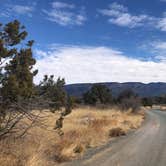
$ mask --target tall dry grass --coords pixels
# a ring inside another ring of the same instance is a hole
[[[37,122],[28,131],[26,135],[22,138],[18,139],[10,138],[0,142],[0,165],[5,166],[55,166],[59,163],[73,159],[78,156],[82,155],[87,148],[98,146],[104,144],[111,139],[110,134],[111,129],[115,129],[118,128],[125,132],[127,132],[132,129],[138,128],[141,124],[143,120],[143,115],[139,114],[133,114],[129,111],[125,112],[122,112],[116,109],[109,110],[111,109],[102,110],[94,108],[85,107],[75,109],[71,114],[67,116],[64,122],[63,130],[65,134],[61,139],[53,128],[55,124],[56,119],[59,117],[58,113],[54,114],[48,111],[43,111],[40,116]],[[28,122],[26,119],[24,121]]]

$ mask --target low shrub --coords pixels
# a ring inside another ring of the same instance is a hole
[[[116,137],[126,135],[126,132],[122,129],[118,127],[116,128],[110,129],[109,132],[109,136],[112,137]]]

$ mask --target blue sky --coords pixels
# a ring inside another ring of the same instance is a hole
[[[60,76],[65,77],[67,83],[90,82],[101,82],[110,81],[125,82],[129,81],[154,82],[165,82],[166,60],[166,0],[115,0],[78,0],[65,0],[61,1],[51,0],[27,0],[0,0],[1,4],[0,9],[0,22],[5,23],[17,18],[21,23],[25,25],[29,34],[29,39],[35,39],[34,55],[37,59],[36,69],[37,67],[39,69],[39,73],[35,80],[37,82],[42,79],[44,74],[53,74],[57,77]]]

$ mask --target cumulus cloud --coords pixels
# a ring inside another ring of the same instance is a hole
[[[53,2],[51,5],[51,10],[45,10],[44,8],[43,12],[48,16],[46,18],[50,21],[51,21],[63,26],[72,25],[83,25],[86,20],[86,16],[84,8],[78,9],[79,10],[78,12],[74,4],[65,3],[59,2]]]
[[[156,19],[155,17],[152,17],[148,15],[144,14],[136,15],[131,15],[133,14],[129,13],[128,8],[122,5],[115,2],[115,3],[110,4],[108,9],[102,9],[98,10],[101,14],[108,17],[108,21],[113,24],[120,26],[132,28],[140,26],[143,26],[146,22],[146,24],[148,23],[152,24]]]
[[[100,82],[115,82],[138,81],[147,83],[149,82],[153,82],[166,81],[165,73],[166,69],[166,63],[161,61],[159,62],[147,61],[143,61],[136,59],[130,58],[126,56],[121,52],[108,47],[98,47],[76,46],[60,46],[55,49],[51,49],[50,51],[46,52],[37,49],[35,53],[38,57],[42,54],[42,58],[38,59],[35,67],[39,69],[39,73],[35,81],[37,84],[43,77],[43,75],[48,74],[48,75],[53,74],[57,77],[60,76],[65,78],[67,83],[82,83],[93,82],[91,83]]]

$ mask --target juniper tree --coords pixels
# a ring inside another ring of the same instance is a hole
[[[51,76],[45,75],[43,81],[42,80],[39,86],[39,95],[44,97],[50,104],[49,105],[52,111],[54,112],[54,111],[59,109],[63,106],[65,106],[66,100],[66,92],[64,88],[65,82],[66,81],[62,78],[61,80],[60,76],[57,80],[54,80],[54,76],[52,74]]]
[[[83,96],[84,101],[87,105],[88,104],[94,105],[98,103],[103,104],[110,104],[112,100],[112,95],[110,89],[106,86],[102,84],[94,84],[89,91],[86,92]]]
[[[65,117],[66,116],[71,113],[72,109],[72,101],[70,96],[68,95],[67,94],[64,87],[65,85],[65,81],[62,77],[62,80],[60,77],[56,80],[54,79],[54,75],[49,75],[51,76],[45,75],[43,81],[42,80],[38,88],[39,92],[39,95],[43,97],[44,98],[46,102],[51,103],[49,104],[49,108],[53,113],[57,110],[61,111],[60,112],[59,118],[57,119],[55,123],[54,130],[56,130],[59,136],[63,136],[64,134],[63,129],[62,131],[63,125],[63,121]],[[64,107],[63,108],[63,109],[60,108]]]

